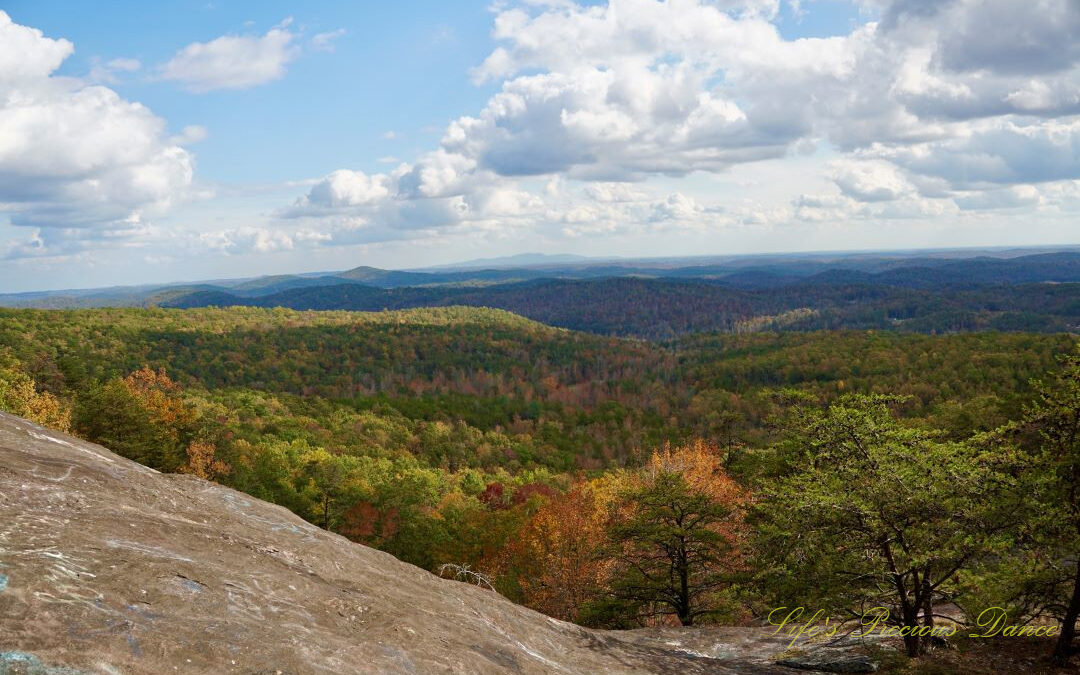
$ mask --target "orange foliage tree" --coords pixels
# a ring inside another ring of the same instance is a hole
[[[549,498],[526,523],[517,537],[511,541],[506,553],[506,563],[512,573],[516,574],[523,602],[527,605],[554,617],[572,621],[577,620],[579,611],[606,582],[610,561],[601,555],[601,547],[606,538],[607,504],[608,499],[598,480],[590,483],[576,483],[566,493]]]
[[[231,467],[225,462],[216,457],[216,448],[215,444],[202,441],[193,441],[187,448],[187,464],[180,471],[208,480],[213,480],[218,477],[231,473]]]
[[[144,367],[123,378],[115,378],[101,385],[96,385],[81,393],[76,401],[75,428],[82,437],[103,444],[119,454],[159,470],[180,471],[188,460],[187,447],[198,438],[199,412],[184,400],[180,386],[169,378],[164,371]],[[196,448],[196,452],[205,453],[205,448]]]
[[[653,453],[646,465],[636,470],[611,473],[591,481],[579,481],[563,494],[549,496],[508,544],[499,574],[513,576],[523,603],[559,619],[589,623],[621,625],[664,622],[669,614],[686,623],[716,614],[723,604],[721,595],[746,564],[742,543],[747,532],[743,516],[751,495],[728,475],[723,465],[724,452],[715,444],[697,440],[676,448],[669,445]]]
[[[123,384],[129,392],[151,415],[154,422],[175,431],[179,427],[190,423],[194,417],[194,413],[184,402],[181,397],[182,390],[179,384],[170,379],[163,368],[155,371],[146,365],[123,378]]]

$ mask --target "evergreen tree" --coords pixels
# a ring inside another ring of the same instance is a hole
[[[616,623],[631,617],[639,621],[674,614],[682,625],[691,625],[700,618],[718,612],[715,595],[732,581],[731,551],[734,543],[721,527],[731,519],[735,510],[732,504],[715,500],[707,493],[692,489],[686,478],[678,472],[659,470],[624,492],[614,508],[628,516],[617,518],[609,533],[609,555],[615,562],[607,598],[593,607],[593,613]]]

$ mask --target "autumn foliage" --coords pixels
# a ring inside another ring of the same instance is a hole
[[[180,397],[181,387],[168,376],[164,369],[154,370],[144,365],[143,367],[123,378],[122,383],[130,394],[151,416],[154,422],[166,428],[174,429],[191,420],[193,413]]]
[[[692,492],[707,495],[713,502],[729,506],[729,514],[710,526],[730,544],[726,562],[732,572],[739,571],[744,564],[745,552],[741,544],[749,532],[745,519],[746,510],[753,500],[751,494],[730,476],[724,466],[725,450],[716,444],[699,439],[695,439],[684,445],[673,448],[667,443],[661,451],[654,452],[642,473],[648,480],[664,472],[678,474],[685,481]]]
[[[577,621],[579,611],[607,581],[611,565],[600,549],[605,540],[608,518],[608,498],[598,481],[578,483],[562,494],[551,497],[527,522],[517,538],[511,542],[506,554],[512,573],[516,574],[524,603],[549,615],[565,620]]]
[[[225,462],[216,457],[216,446],[212,443],[201,441],[193,441],[186,450],[187,462],[180,471],[208,480],[213,480],[220,476],[226,475],[231,471],[231,467]]]
[[[62,431],[69,431],[71,424],[71,412],[70,407],[50,393],[39,391],[34,379],[21,370],[17,362],[10,363],[6,366],[0,361],[0,409],[25,418],[42,425]]]
[[[609,474],[601,478],[576,483],[563,493],[550,497],[531,517],[507,548],[503,573],[515,575],[523,603],[563,620],[608,623],[607,619],[593,610],[612,598],[626,564],[635,555],[652,556],[652,551],[637,551],[626,539],[626,535],[639,542],[647,535],[634,529],[652,522],[656,514],[644,511],[650,506],[639,497],[650,489],[657,497],[676,496],[663,491],[669,489],[661,477],[681,486],[702,507],[689,526],[707,528],[695,533],[701,548],[689,558],[688,578],[694,583],[708,575],[709,592],[720,589],[743,565],[741,543],[746,533],[742,514],[750,496],[726,472],[722,462],[723,452],[715,445],[698,439],[680,447],[664,446],[639,470]],[[620,608],[621,620],[652,622],[669,613],[660,599],[664,589],[655,589],[655,598],[638,598],[650,607],[640,612]],[[698,593],[698,600],[708,605],[716,600]],[[669,570],[657,570],[660,577]]]

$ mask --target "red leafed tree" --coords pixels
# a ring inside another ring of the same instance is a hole
[[[355,540],[375,545],[381,540],[388,539],[396,534],[399,524],[397,508],[390,508],[384,511],[368,501],[359,501],[344,513],[344,522],[341,528],[341,534]]]

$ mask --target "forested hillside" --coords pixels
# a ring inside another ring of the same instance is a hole
[[[952,332],[985,330],[1068,331],[1080,324],[1080,291],[1077,284],[1028,284],[1016,286],[945,286],[933,290],[879,285],[840,274],[809,281],[762,289],[735,288],[709,281],[624,278],[581,281],[547,280],[474,288],[436,286],[381,289],[360,285],[340,284],[293,289],[255,298],[245,298],[218,291],[200,291],[161,303],[170,307],[236,306],[285,307],[303,310],[339,309],[369,311],[430,306],[460,305],[501,308],[552,325],[602,334],[662,339],[699,331],[749,332],[754,330],[889,329],[922,332]]]
[[[995,333],[940,336],[863,331],[695,335],[664,343],[608,338],[558,329],[497,310],[452,307],[397,312],[303,312],[246,308],[189,310],[137,309],[51,311],[0,310],[0,339],[41,387],[59,396],[147,367],[164,370],[181,385],[211,392],[247,390],[297,398],[294,405],[309,406],[317,399],[361,409],[390,409],[411,419],[461,421],[484,431],[514,432],[551,466],[564,469],[622,460],[665,441],[721,435],[727,440],[761,436],[759,425],[772,408],[758,393],[769,388],[795,387],[828,398],[847,392],[912,394],[912,415],[948,417],[958,401],[977,401],[986,406],[985,429],[1017,412],[1031,378],[1053,367],[1055,355],[1069,351],[1070,337]]]
[[[968,470],[1018,472],[1024,466],[1009,434],[1026,418],[1040,391],[1031,381],[1059,371],[1059,360],[1076,349],[1072,335],[986,332],[938,335],[885,331],[699,333],[657,343],[557,329],[501,310],[457,307],[366,313],[237,307],[228,309],[1,310],[0,319],[0,407],[87,438],[160,470],[194,473],[287,507],[311,522],[432,570],[485,582],[507,596],[558,617],[597,625],[746,620],[770,601],[796,589],[784,575],[800,573],[768,537],[807,526],[770,509],[768,495],[811,480],[815,490],[832,489],[800,459],[809,447],[830,447],[833,429],[855,418],[868,443],[915,447],[938,454],[944,484]],[[665,590],[634,582],[633,555],[648,559],[649,524],[680,517],[658,507],[673,496],[703,525],[690,534],[713,551],[685,604],[655,604]],[[993,588],[1015,587],[1018,571],[990,570],[980,547],[964,577],[944,577],[935,601],[960,602],[965,585],[996,574]],[[836,448],[837,471],[872,477],[873,470]],[[827,493],[805,492],[806,508],[823,508]],[[869,501],[887,493],[884,483],[867,485]],[[848,590],[822,598],[822,603],[850,600]],[[941,493],[928,492],[927,522]],[[809,559],[834,545],[823,529],[821,547]],[[972,474],[972,482],[998,481],[989,474]],[[984,508],[974,492],[966,509]],[[1006,540],[985,541],[986,553]]]

